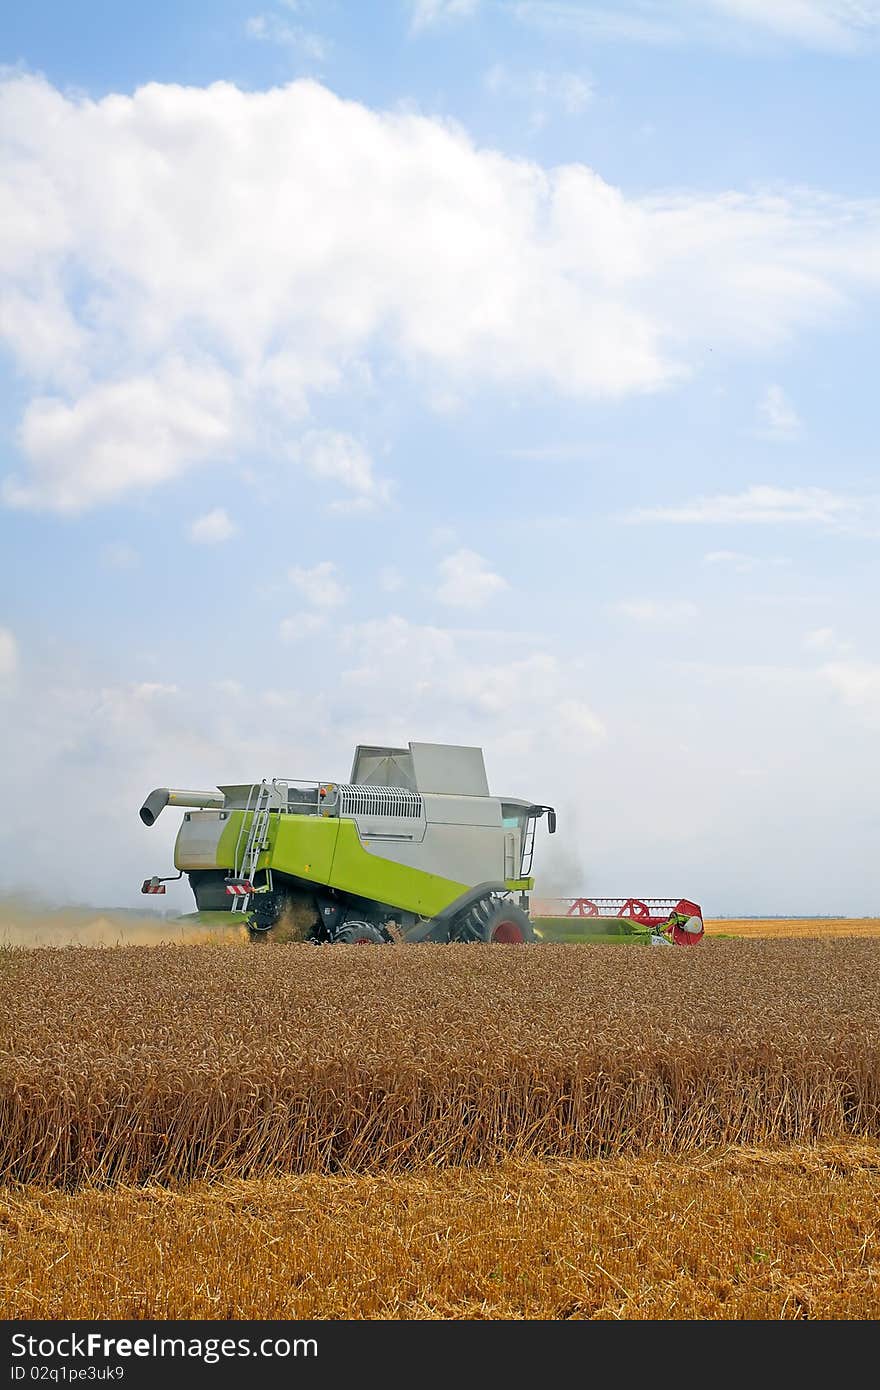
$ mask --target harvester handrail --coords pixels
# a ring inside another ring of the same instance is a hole
[[[269,788],[275,795],[269,799],[269,812],[284,813],[291,809],[291,788],[315,792],[314,801],[309,800],[296,803],[299,814],[348,816],[365,815],[376,815],[400,818],[420,818],[424,815],[422,798],[419,793],[408,788],[392,786],[280,778],[275,777],[269,783],[266,779],[250,784],[246,805],[229,808],[243,811],[245,817],[253,813],[261,788]]]

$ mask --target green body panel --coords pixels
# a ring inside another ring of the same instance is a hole
[[[229,868],[233,867],[235,849],[239,833],[244,817],[244,812],[234,812],[230,814],[229,819],[220,837],[217,852],[217,867]]]
[[[289,815],[272,815],[267,834],[269,849],[259,857],[257,871],[269,868],[281,874],[327,886],[424,916],[434,916],[472,886],[384,858],[363,847],[354,821],[332,817]],[[218,839],[216,867],[232,869],[245,812],[233,810]]]
[[[267,863],[274,869],[285,874],[320,884],[329,884],[340,831],[343,823],[336,818],[285,815],[271,818],[269,835],[270,853],[260,858],[259,867],[265,867]]]
[[[336,843],[341,822],[333,818],[283,815],[271,815],[267,832],[268,850],[260,855],[257,864],[257,872],[270,867],[284,873],[320,884],[329,883]],[[217,868],[233,869],[236,849],[245,815],[250,820],[250,814],[242,811],[232,811],[220,837],[217,849]]]
[[[353,821],[341,820],[337,822],[339,832],[329,882],[335,888],[425,916],[435,915],[466,891],[471,886],[385,859],[365,849],[361,843],[356,826]],[[273,861],[274,867],[289,873],[281,862]]]

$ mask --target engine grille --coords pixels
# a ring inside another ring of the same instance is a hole
[[[337,784],[335,789],[338,795],[337,807],[339,816],[365,816],[374,815],[387,817],[420,819],[423,813],[422,800],[419,794],[404,788],[350,784]]]

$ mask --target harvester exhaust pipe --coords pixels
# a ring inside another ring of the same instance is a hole
[[[173,806],[209,809],[222,809],[225,805],[225,797],[216,791],[210,792],[164,788],[157,788],[150,793],[140,809],[139,815],[145,825],[152,826],[164,808],[169,805]]]

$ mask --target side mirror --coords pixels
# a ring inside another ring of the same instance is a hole
[[[548,834],[555,834],[557,826],[557,821],[555,809],[551,808],[547,808],[548,812]]]

